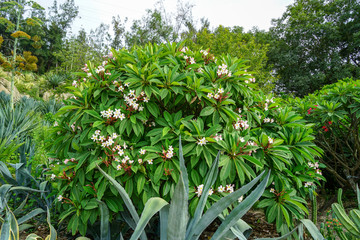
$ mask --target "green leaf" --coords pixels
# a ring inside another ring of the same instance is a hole
[[[152,217],[154,215],[159,211],[165,206],[169,204],[164,200],[162,198],[154,197],[155,198],[150,198],[146,203],[144,209],[137,225],[130,239],[131,240],[137,240],[143,232],[145,228],[149,221]]]
[[[211,106],[207,106],[209,107],[206,107],[203,109],[202,110],[200,113],[200,116],[208,116],[212,114],[215,110],[215,108]]]

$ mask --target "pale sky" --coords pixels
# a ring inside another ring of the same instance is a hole
[[[183,0],[183,2],[188,2],[194,5],[193,10],[193,16],[195,20],[204,17],[208,19],[212,28],[222,25],[227,27],[238,26],[244,27],[246,32],[256,25],[259,29],[268,30],[271,25],[271,19],[276,18],[280,18],[285,11],[287,6],[294,3],[295,0]],[[129,20],[127,26],[129,27],[133,19],[141,19],[145,14],[147,9],[154,9],[154,5],[159,0],[75,0],[75,4],[79,6],[79,16],[73,24],[73,33],[76,33],[82,26],[87,31],[94,29],[100,25],[100,23],[111,24],[112,16],[120,15],[122,21],[126,16]],[[166,12],[170,14],[176,12],[176,6],[177,0],[163,0],[165,6]],[[52,5],[53,0],[35,0],[46,9]],[[58,0],[59,4],[66,0]]]

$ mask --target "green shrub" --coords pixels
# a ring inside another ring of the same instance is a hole
[[[110,220],[117,219],[124,207],[115,188],[106,181],[96,167],[98,163],[104,171],[123,185],[134,203],[141,210],[148,199],[159,195],[168,202],[179,179],[178,136],[182,136],[184,156],[188,159],[190,213],[193,214],[203,190],[203,179],[218,151],[222,151],[219,177],[211,188],[206,208],[231,192],[254,179],[260,171],[271,169],[270,184],[277,192],[292,190],[297,197],[276,214],[284,233],[288,231],[287,225],[292,226],[292,220],[286,222],[286,218],[303,217],[307,211],[294,214],[293,209],[300,209],[308,192],[307,186],[318,184],[322,176],[307,163],[316,164],[315,158],[320,156],[321,150],[314,145],[312,131],[303,119],[290,108],[281,106],[281,101],[253,89],[255,80],[245,71],[246,66],[243,60],[226,56],[216,59],[206,50],[191,52],[181,43],[150,45],[130,51],[125,50],[113,51],[109,57],[101,66],[96,67],[88,63],[71,89],[75,97],[66,101],[68,105],[59,110],[57,124],[54,130],[51,149],[54,166],[49,173],[56,181],[58,198],[62,202],[58,206],[62,213],[61,219],[69,218],[68,227],[74,233],[79,230],[81,234],[85,235],[88,222],[92,225],[99,217],[98,199],[104,201],[110,211]],[[272,208],[267,204],[262,205],[267,208]]]
[[[334,84],[326,86],[321,90],[302,99],[297,99],[289,101],[292,105],[297,106],[297,111],[301,113],[306,119],[314,125],[314,131],[316,134],[316,144],[324,150],[324,156],[321,160],[332,178],[343,188],[351,188],[356,192],[356,183],[359,183],[360,175],[360,139],[359,135],[360,131],[360,80],[345,79]]]

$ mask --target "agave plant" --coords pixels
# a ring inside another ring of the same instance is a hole
[[[0,240],[19,240],[20,238],[20,231],[21,231],[27,228],[26,224],[21,224],[29,220],[38,214],[27,215],[18,220],[16,218],[14,212],[13,213],[7,205],[6,207],[6,215],[0,230]],[[47,211],[47,222],[49,226],[50,230],[50,234],[44,239],[47,240],[56,240],[57,238],[57,233],[55,229],[51,224],[50,219],[50,213],[48,208]],[[41,240],[42,238],[33,233],[29,235],[28,235],[25,240]]]
[[[332,206],[332,209],[335,215],[338,219],[342,225],[347,231],[348,232],[338,231],[337,232],[338,236],[343,240],[351,240],[360,239],[360,191],[358,185],[356,186],[357,194],[358,209],[352,209],[347,216],[341,199],[342,191],[340,188],[338,195],[338,203],[334,203]]]
[[[52,74],[48,76],[48,79],[47,79],[52,88],[54,89],[65,82],[66,78],[64,75],[56,74]]]
[[[222,220],[221,224],[212,236],[211,240],[222,239],[246,239],[250,235],[248,225],[240,219],[263,194],[271,172],[263,172],[249,183],[236,191],[231,193],[214,204],[203,214],[210,188],[214,183],[218,176],[219,168],[218,168],[220,152],[218,154],[206,176],[203,191],[196,209],[193,218],[189,218],[188,200],[189,192],[189,182],[180,138],[179,148],[180,170],[180,178],[175,188],[170,204],[163,199],[158,197],[150,198],[146,203],[140,218],[130,198],[123,187],[113,178],[98,166],[99,171],[111,182],[119,193],[131,215],[132,219],[127,219],[127,222],[134,231],[130,240],[135,240],[139,238],[143,240],[147,239],[145,228],[153,216],[159,212],[160,218],[160,240],[197,240],[205,229],[218,217]],[[285,239],[294,233],[299,227],[299,235],[303,236],[303,224],[307,227],[314,239],[324,239],[313,223],[309,220],[301,220],[302,224],[289,233],[277,239]],[[108,219],[108,211],[105,203],[99,203],[102,214],[101,226],[102,230],[101,239],[110,239],[110,233]],[[242,202],[238,203],[226,217],[223,216],[224,211],[235,202],[243,195],[248,195]],[[262,177],[263,179],[257,187],[250,193],[248,193]],[[123,239],[121,233],[119,239]]]

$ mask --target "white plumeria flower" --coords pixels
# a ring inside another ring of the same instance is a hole
[[[122,169],[121,165],[117,165],[117,170],[121,170]]]
[[[209,98],[213,98],[213,94],[212,93],[208,93],[207,96]]]
[[[197,191],[194,193],[196,193],[198,197],[200,197],[203,191],[203,189],[204,185],[202,184],[197,187]]]
[[[142,155],[144,155],[146,152],[146,150],[144,149],[140,149],[139,153]]]
[[[274,139],[273,139],[269,137],[268,138],[268,143],[271,144],[274,142]]]
[[[125,83],[124,85],[125,87],[129,87],[129,83]]]
[[[142,159],[138,159],[138,163],[141,164],[143,163],[143,160]]]
[[[124,150],[120,149],[118,152],[119,156],[125,155],[124,154]]]
[[[195,64],[196,63],[194,58],[192,57],[190,57],[190,64]]]
[[[222,140],[222,135],[220,135],[216,134],[214,138],[217,142],[218,141]]]
[[[271,188],[270,191],[271,193],[275,193],[275,189],[273,188]]]
[[[100,130],[96,130],[94,134],[99,135],[100,135],[101,131]]]
[[[63,196],[61,195],[60,194],[57,198],[60,203],[63,199]]]
[[[197,144],[201,146],[206,145],[207,141],[208,142],[205,137],[202,138],[197,141]]]
[[[145,98],[144,96],[143,102],[148,102],[149,100],[150,99],[146,96]]]
[[[221,185],[220,185],[217,190],[219,192],[224,192],[225,191],[225,187],[224,187]]]
[[[245,142],[245,141],[244,137],[240,137],[239,140],[241,142]]]
[[[133,160],[130,160],[128,161],[130,165],[131,164],[135,161]]]
[[[306,187],[309,187],[313,185],[313,183],[311,182],[307,182],[303,185]]]
[[[124,143],[123,146],[124,149],[127,149],[128,145],[127,147],[126,143]]]
[[[51,178],[50,176],[51,180],[53,180],[57,177],[56,176],[55,174],[51,174]]]
[[[96,134],[92,135],[91,139],[94,141],[97,141],[98,139],[98,135],[94,135]]]
[[[220,97],[221,96],[217,93],[214,95],[214,99],[219,99]]]
[[[115,133],[113,133],[112,136],[113,139],[115,139],[119,136]]]
[[[150,159],[148,160],[147,161],[148,164],[153,164],[153,159]]]
[[[125,114],[123,113],[121,113],[118,118],[118,119],[122,120],[121,121],[125,119]]]
[[[224,89],[223,88],[219,88],[218,91],[219,95],[220,94],[224,93]]]
[[[226,191],[229,191],[227,192],[232,193],[234,191],[233,186],[232,184],[228,184],[230,185],[226,185]]]
[[[208,193],[210,197],[214,192],[213,189],[210,189]]]

